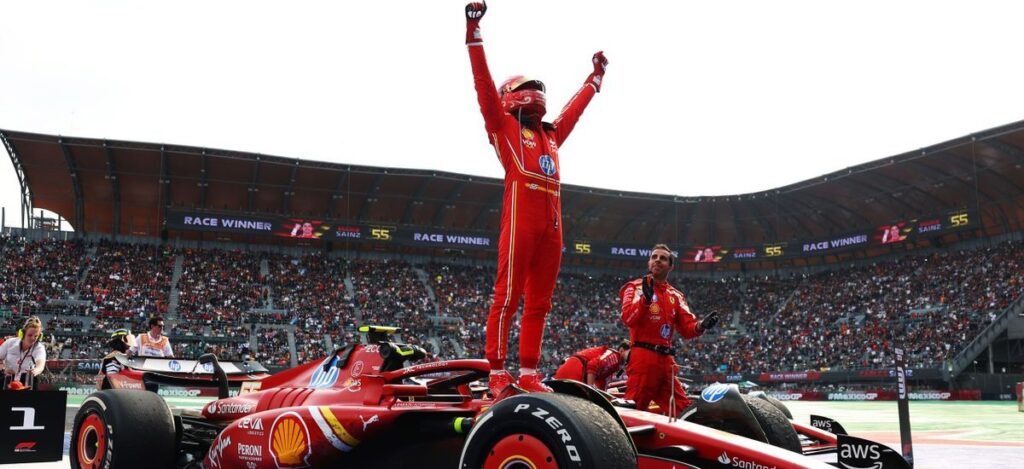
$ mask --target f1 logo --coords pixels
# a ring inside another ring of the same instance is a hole
[[[45,426],[35,426],[35,416],[36,412],[34,408],[30,407],[12,407],[11,410],[15,412],[23,412],[23,421],[21,426],[11,426],[9,430],[41,430],[45,429]]]

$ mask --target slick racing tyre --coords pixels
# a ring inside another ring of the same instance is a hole
[[[792,425],[783,412],[769,402],[761,398],[744,395],[743,399],[753,413],[758,423],[761,427],[770,444],[785,449],[798,453],[802,453],[799,437]]]
[[[136,390],[104,390],[92,394],[85,400],[77,413],[73,424],[69,450],[71,467],[85,469],[97,468],[116,469],[147,467],[169,468],[176,460],[176,443],[175,428],[172,413],[161,397],[152,392]]]
[[[460,469],[555,469],[627,469],[635,469],[637,465],[636,455],[628,436],[612,416],[595,404],[577,397],[550,393],[530,393],[507,398],[500,401],[478,419],[466,440],[460,460]]]
[[[773,397],[766,395],[765,394],[762,398],[777,408],[785,415],[787,419],[792,420],[793,418],[792,413],[784,403]]]

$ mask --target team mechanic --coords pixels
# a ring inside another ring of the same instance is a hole
[[[624,341],[615,348],[605,345],[584,349],[567,358],[557,370],[554,376],[555,379],[569,379],[576,380],[603,390],[607,389],[608,380],[622,369],[624,364],[628,361],[630,345],[629,341]]]
[[[467,23],[466,40],[478,99],[489,140],[505,170],[505,184],[498,252],[498,266],[492,303],[487,321],[485,354],[491,366],[489,386],[493,397],[515,380],[505,368],[510,327],[521,297],[525,296],[520,332],[520,387],[528,391],[550,391],[537,374],[545,318],[551,306],[551,299],[560,265],[562,241],[558,147],[565,141],[595,93],[599,92],[607,61],[601,51],[593,56],[593,71],[553,123],[541,122],[545,112],[545,87],[541,81],[520,76],[509,78],[496,89],[487,64],[482,44],[479,23],[487,9],[484,3],[470,3],[465,8]]]
[[[631,355],[627,368],[627,388],[625,398],[636,402],[637,410],[648,410],[652,400],[658,405],[660,413],[678,417],[690,403],[677,377],[672,340],[673,329],[687,339],[701,335],[717,323],[717,313],[711,313],[699,322],[691,311],[682,292],[667,283],[668,274],[674,269],[674,255],[666,244],[658,244],[653,247],[648,263],[649,274],[626,283],[620,291],[622,310],[622,320],[629,329],[632,343]]]

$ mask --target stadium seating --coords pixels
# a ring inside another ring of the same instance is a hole
[[[269,365],[285,366],[318,358],[331,348],[356,341],[356,324],[394,324],[404,328],[401,340],[425,346],[434,358],[483,357],[484,330],[493,286],[493,266],[434,263],[419,265],[396,259],[345,259],[342,253],[277,254],[233,249],[177,249],[166,246],[109,242],[35,241],[0,235],[0,333],[12,334],[29,313],[45,316],[51,353],[67,358],[101,356],[108,331],[122,326],[144,332],[149,315],[165,314],[176,353],[188,357],[211,350],[234,357],[242,344],[253,344],[255,358]],[[684,292],[698,317],[714,310],[722,316],[719,329],[679,348],[678,361],[692,372],[737,372],[880,368],[892,366],[891,345],[903,345],[911,367],[935,367],[956,353],[1021,293],[1024,282],[1024,250],[1021,242],[1005,242],[995,246],[892,257],[812,274],[754,275],[713,280],[675,275],[671,281]],[[612,344],[628,335],[619,318],[618,290],[632,275],[561,273],[547,323],[542,367],[549,373],[575,351],[600,344]],[[180,279],[173,279],[176,262],[180,262]],[[510,342],[519,342],[514,326]],[[515,346],[509,364],[515,366]]]

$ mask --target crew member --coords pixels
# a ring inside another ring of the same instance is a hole
[[[492,303],[487,321],[485,354],[491,366],[489,387],[494,397],[515,379],[505,368],[509,333],[520,299],[525,296],[520,326],[520,388],[529,391],[550,391],[537,374],[545,317],[551,306],[550,302],[559,269],[562,249],[562,229],[560,203],[560,167],[558,149],[570,134],[588,103],[600,89],[607,62],[602,52],[593,55],[593,71],[582,86],[552,123],[541,122],[545,112],[545,87],[541,81],[521,76],[511,77],[495,88],[484,53],[479,24],[487,9],[484,3],[471,3],[466,6],[467,31],[466,38],[477,95],[489,141],[505,171],[505,184],[498,252],[498,266]]]
[[[45,347],[41,340],[42,332],[42,322],[37,316],[31,316],[25,322],[17,337],[9,338],[0,345],[0,353],[4,374],[4,382],[7,389],[19,390],[32,385],[35,377],[43,372],[46,362],[46,352]]]
[[[668,275],[674,268],[674,256],[670,248],[662,243],[653,247],[648,263],[649,274],[625,284],[620,291],[622,310],[622,320],[629,329],[632,345],[630,361],[627,366],[627,388],[625,398],[636,402],[637,410],[647,410],[652,400],[658,405],[660,413],[678,417],[690,402],[682,385],[678,380],[672,345],[673,330],[688,339],[698,337],[717,323],[717,313],[710,313],[700,322],[691,311],[684,295],[667,282]]]
[[[163,318],[159,316],[154,316],[149,321],[150,330],[146,333],[136,337],[136,343],[130,347],[130,354],[146,357],[173,357],[173,352],[168,337],[164,336],[162,332],[165,324]]]
[[[115,359],[118,355],[126,355],[134,342],[134,338],[127,329],[122,328],[113,332],[107,346],[111,349],[111,352],[102,359],[101,374],[111,374],[120,372],[123,367],[120,362]]]
[[[583,382],[601,390],[606,390],[608,379],[618,373],[628,360],[630,345],[629,341],[622,341],[616,349],[606,345],[584,349],[569,357],[565,361],[558,369],[554,375],[554,379],[570,379]]]

